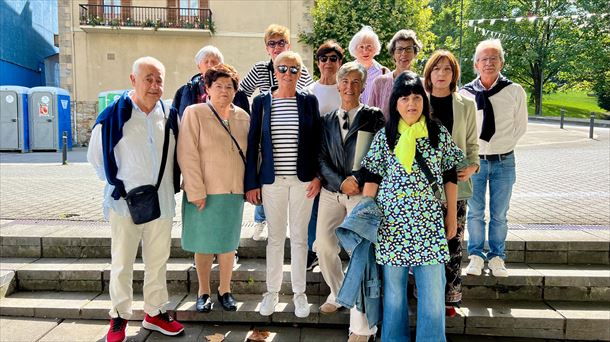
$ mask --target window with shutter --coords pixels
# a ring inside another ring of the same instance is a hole
[[[104,19],[108,20],[119,19],[120,19],[121,9],[121,0],[103,0],[104,10]]]

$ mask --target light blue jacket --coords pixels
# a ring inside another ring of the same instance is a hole
[[[364,197],[354,208],[341,225],[335,231],[340,243],[350,256],[350,260],[343,284],[336,299],[337,303],[345,307],[350,308],[356,305],[357,309],[366,314],[370,329],[381,320],[381,285],[380,272],[375,259],[374,243],[377,239],[377,232],[382,219],[382,213],[372,197]]]

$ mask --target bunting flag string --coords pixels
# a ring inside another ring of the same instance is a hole
[[[574,20],[576,19],[583,18],[590,19],[594,17],[598,17],[602,19],[606,17],[610,17],[610,13],[589,13],[585,14],[577,15],[553,16],[527,16],[507,18],[508,17],[498,18],[490,18],[474,19],[468,20],[468,26],[473,27],[477,24],[481,24],[488,23],[493,26],[497,22],[514,22],[518,23],[526,21],[532,23],[537,20],[547,21],[552,18],[555,19],[570,19]]]
[[[480,33],[485,36],[488,37],[497,38],[503,40],[503,41],[508,40],[515,40],[528,41],[532,43],[534,43],[533,39],[529,37],[517,36],[491,30],[474,25],[470,26],[472,27],[475,33]]]

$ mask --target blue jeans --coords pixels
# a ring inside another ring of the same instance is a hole
[[[261,204],[262,205],[257,205],[255,206],[254,215],[254,221],[257,223],[261,223],[266,221],[266,218],[263,205]]]
[[[446,341],[445,332],[445,277],[444,263],[435,265],[417,266],[412,267],[418,292],[416,335],[417,341]],[[410,342],[407,290],[409,268],[383,265],[383,313],[382,334],[381,341],[386,342]]]
[[[318,214],[318,210],[320,197],[319,193],[315,198],[313,204],[312,211],[310,219],[308,226],[308,251],[313,251],[312,247],[316,237],[316,229]]]
[[[507,215],[513,186],[516,180],[515,163],[514,153],[499,161],[480,160],[480,170],[478,174],[472,175],[473,191],[473,196],[468,202],[467,227],[469,235],[468,244],[468,255],[476,255],[488,260],[496,256],[505,259],[505,242],[508,230]],[[484,251],[486,222],[485,217],[486,193],[488,183],[490,202],[489,207],[490,217],[488,235],[489,252],[485,255]]]

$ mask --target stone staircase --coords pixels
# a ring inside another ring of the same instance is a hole
[[[553,227],[512,225],[507,242],[507,266],[511,277],[498,278],[485,274],[479,277],[463,276],[464,301],[456,316],[447,319],[447,333],[456,334],[579,340],[610,340],[610,231],[597,227],[564,227],[560,230]],[[107,291],[110,272],[110,226],[106,223],[63,221],[4,221],[0,222],[0,315],[5,316],[75,319],[106,319],[110,301]],[[265,243],[251,240],[252,226],[244,225],[239,251],[239,261],[234,267],[232,289],[239,303],[237,312],[224,312],[217,303],[211,313],[203,314],[194,311],[197,279],[191,255],[180,248],[180,229],[177,224],[172,231],[172,248],[167,274],[170,302],[168,307],[180,321],[250,324],[299,324],[320,327],[348,326],[349,312],[343,309],[334,315],[320,315],[318,308],[329,292],[318,268],[307,274],[307,294],[312,307],[311,315],[303,320],[294,316],[290,287],[289,260],[284,264],[284,279],[278,312],[267,318],[258,314],[258,305],[265,288]],[[143,264],[138,258],[134,273],[134,321],[144,318],[141,290],[143,279]],[[215,264],[212,273],[212,288],[217,287],[218,273]],[[411,326],[415,323],[415,305],[411,306]],[[289,257],[288,243],[285,256]]]

